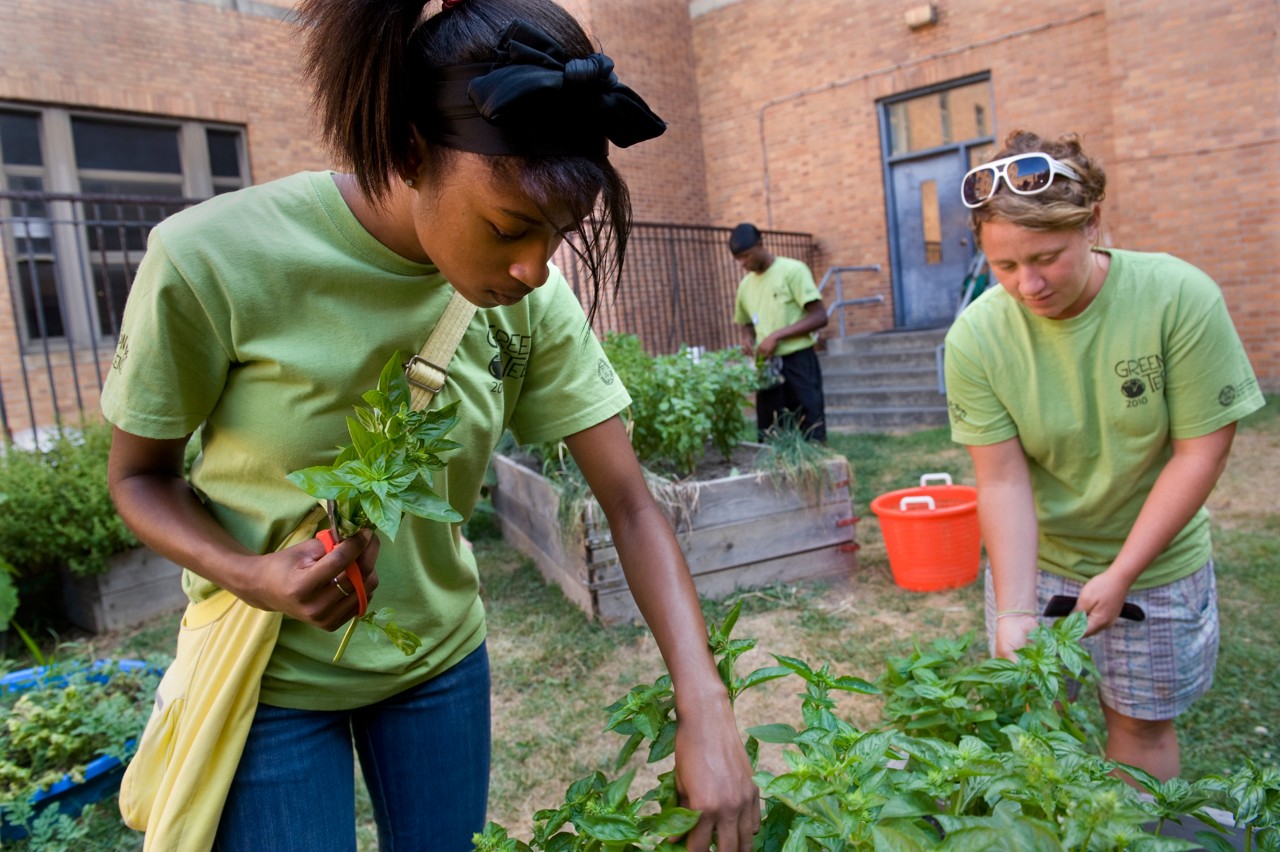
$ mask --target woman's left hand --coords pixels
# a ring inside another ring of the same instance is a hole
[[[707,852],[714,836],[719,852],[750,852],[761,819],[759,790],[752,779],[752,769],[737,728],[727,694],[706,698],[695,712],[679,713],[675,744],[675,780],[681,806],[702,812],[699,821],[684,839],[688,852]]]
[[[1076,608],[1087,613],[1087,626],[1085,635],[1090,636],[1110,627],[1118,618],[1131,584],[1123,578],[1111,571],[1105,571],[1086,582],[1081,588]]]

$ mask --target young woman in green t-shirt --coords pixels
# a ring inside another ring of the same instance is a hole
[[[947,389],[953,439],[965,445],[975,464],[980,522],[988,555],[988,627],[994,652],[1006,657],[1022,646],[1055,595],[1071,597],[1088,618],[1086,643],[1098,664],[1109,757],[1166,779],[1179,775],[1180,759],[1173,719],[1211,686],[1219,636],[1208,525],[1203,506],[1226,463],[1238,420],[1263,404],[1260,392],[1217,287],[1205,274],[1172,256],[1098,248],[1106,174],[1072,134],[1055,141],[1015,130],[995,159],[968,172],[961,187],[973,229],[1001,287],[988,290],[958,317],[946,341]],[[1140,607],[1146,619],[1124,618],[1126,603]]]
[[[358,750],[385,849],[464,850],[484,823],[489,751],[488,671],[478,606],[449,604],[477,647],[441,673],[429,645],[386,677],[418,681],[394,696],[358,707],[339,689],[288,690],[290,672],[315,678],[316,658],[307,649],[353,617],[357,605],[343,571],[354,560],[368,590],[403,617],[433,618],[386,597],[411,584],[387,567],[416,559],[443,593],[475,596],[474,562],[447,526],[408,521],[393,544],[362,532],[327,554],[315,539],[283,550],[248,546],[227,527],[259,533],[299,521],[241,509],[236,490],[275,467],[292,434],[316,434],[284,400],[346,395],[319,411],[326,433],[305,450],[328,453],[344,436],[343,418],[376,377],[365,366],[384,363],[394,349],[365,354],[384,334],[360,302],[390,287],[408,312],[450,287],[481,308],[450,365],[450,383],[482,374],[486,398],[461,399],[460,417],[489,417],[455,461],[470,472],[487,460],[506,421],[570,432],[563,437],[605,511],[630,587],[670,670],[677,704],[676,775],[682,803],[703,815],[686,840],[691,850],[748,850],[760,820],[758,793],[725,689],[717,674],[692,580],[673,532],[649,493],[618,414],[626,393],[600,386],[608,411],[585,404],[587,379],[565,373],[565,353],[590,352],[589,379],[607,385],[614,381],[564,280],[547,265],[566,235],[574,234],[599,294],[621,267],[631,218],[627,188],[608,158],[608,145],[626,146],[658,136],[666,126],[617,76],[574,19],[550,0],[444,0],[443,9],[423,18],[423,1],[305,0],[297,10],[306,29],[305,63],[324,137],[350,172],[281,182],[219,199],[157,231],[144,279],[126,313],[130,348],[104,389],[104,411],[116,426],[110,472],[112,494],[126,523],[152,548],[255,607],[283,613],[289,644],[269,666],[281,705],[260,704],[217,831],[216,849],[354,849],[352,750]],[[289,336],[335,341],[327,363],[290,362]],[[195,489],[182,475],[186,436],[203,423],[204,452]],[[308,263],[316,239],[327,241],[325,256],[343,264],[341,287]],[[279,245],[264,257],[271,233],[290,233],[306,207],[306,245]],[[453,503],[474,505],[479,477],[453,476]],[[277,411],[236,404],[279,388]],[[503,323],[528,321],[526,349],[513,345]],[[452,642],[451,622],[427,622],[419,631]],[[337,341],[354,339],[351,367],[345,376]],[[324,326],[316,320],[341,300],[343,322]],[[334,683],[369,683],[334,667]],[[218,381],[170,381],[195,370]],[[563,316],[538,319],[549,304]]]

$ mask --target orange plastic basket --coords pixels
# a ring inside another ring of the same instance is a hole
[[[981,556],[981,539],[977,514],[977,490],[972,486],[952,485],[949,474],[926,474],[921,477],[920,487],[892,491],[872,499],[871,508],[879,520],[895,584],[912,591],[934,591],[964,586],[978,578]],[[929,485],[930,480],[946,480],[943,485]]]

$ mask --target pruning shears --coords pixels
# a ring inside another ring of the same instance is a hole
[[[331,552],[343,539],[339,531],[335,501],[331,499],[326,501],[326,511],[330,525],[328,529],[321,529],[315,537],[324,545],[326,554]],[[345,568],[345,576],[350,581],[357,596],[359,607],[357,617],[363,617],[368,609],[368,600],[360,569],[356,563],[352,562]],[[333,583],[337,584],[338,579],[336,576]]]

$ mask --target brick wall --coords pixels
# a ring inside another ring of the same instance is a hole
[[[708,224],[708,217],[698,93],[691,84],[694,76],[694,58],[687,0],[593,0],[587,22],[601,49],[615,60],[621,81],[633,87],[668,124],[668,129],[660,138],[627,149],[615,150],[611,156],[627,178],[632,193],[635,220],[683,224]]]
[[[1272,0],[1100,0],[997,4],[981,0],[940,0],[937,25],[913,31],[902,20],[907,5],[869,0],[694,0],[691,9],[711,224],[728,224],[745,219],[815,234],[830,265],[881,264],[882,274],[861,277],[857,295],[883,294],[886,305],[865,311],[854,332],[893,326],[888,234],[877,99],[988,72],[992,84],[996,138],[1020,126],[1048,136],[1075,130],[1107,166],[1111,187],[1105,209],[1106,236],[1116,246],[1177,252],[1218,279],[1264,387],[1280,390],[1280,342],[1274,332],[1280,312],[1273,260],[1280,252],[1280,168],[1274,165],[1280,136],[1280,86],[1276,85],[1278,5]]]
[[[1276,288],[1280,238],[1280,73],[1276,34],[1280,21],[1280,4],[1267,0],[1195,2],[1188,0],[1107,0],[1107,41],[1113,91],[1110,121],[1113,152],[1108,160],[1108,174],[1124,214],[1112,217],[1115,243],[1132,248],[1175,253],[1204,269],[1221,284],[1230,310],[1264,388],[1280,389],[1280,292]]]
[[[308,94],[299,77],[296,59],[300,44],[291,25],[274,17],[246,14],[204,3],[169,0],[114,0],[108,3],[85,0],[51,5],[45,0],[3,0],[4,35],[0,36],[0,99],[233,123],[246,126],[252,181],[261,183],[304,168],[325,168],[328,164],[309,122]]]

